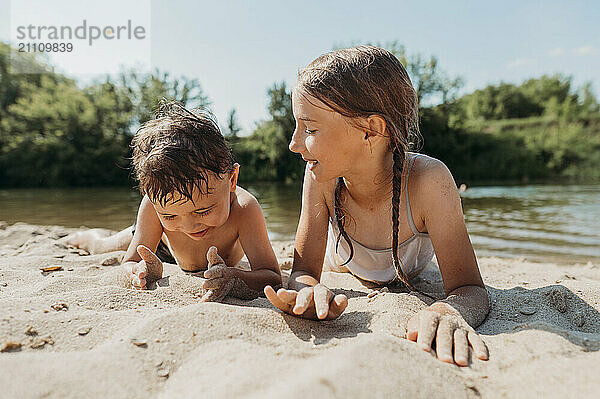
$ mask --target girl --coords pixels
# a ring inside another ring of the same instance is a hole
[[[464,366],[468,364],[469,344],[477,357],[483,360],[488,358],[487,348],[473,328],[482,323],[489,311],[488,296],[480,275],[475,255],[465,227],[460,197],[451,173],[440,160],[407,151],[419,136],[417,96],[406,70],[395,56],[383,49],[371,46],[361,46],[323,54],[301,72],[292,94],[292,103],[296,126],[289,149],[300,154],[307,163],[304,180],[302,211],[295,241],[294,262],[287,289],[274,290],[265,286],[265,294],[274,306],[285,312],[307,318],[336,319],[348,305],[345,295],[335,295],[319,281],[324,265],[336,271],[349,271],[363,281],[383,285],[398,281],[411,288],[410,279],[418,274],[431,260],[435,251],[447,296],[414,316],[407,325],[407,338],[415,342],[424,350],[430,351],[434,337],[439,360]]]

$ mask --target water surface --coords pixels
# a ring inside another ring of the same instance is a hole
[[[462,194],[464,211],[468,230],[476,252],[480,256],[522,257],[538,261],[554,261],[562,263],[600,262],[600,185],[527,185],[521,186],[472,187]],[[140,199],[139,192],[124,188],[96,188],[92,189],[18,189],[0,190],[0,219],[12,223],[20,221],[28,223],[62,225],[70,227],[89,226],[117,230],[127,227],[134,221]],[[301,204],[301,187],[297,185],[289,186],[272,183],[257,183],[244,186],[258,198],[266,217],[270,238],[274,240],[292,240],[297,226]]]

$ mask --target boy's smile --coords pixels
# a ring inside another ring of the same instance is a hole
[[[153,202],[154,207],[159,217],[161,223],[166,230],[182,232],[194,240],[202,239],[213,230],[225,224],[229,217],[231,203],[232,199],[231,192],[235,192],[237,185],[237,178],[239,170],[239,165],[235,164],[234,170],[231,174],[220,179],[216,176],[210,176],[207,185],[209,189],[209,194],[202,194],[198,187],[194,187],[192,193],[192,201],[186,198],[182,198],[178,193],[174,193],[173,198],[164,204]]]
[[[202,237],[212,228],[208,227],[210,228],[206,228],[198,232],[194,233],[188,233],[189,236],[196,238]]]

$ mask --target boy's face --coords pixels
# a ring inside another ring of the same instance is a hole
[[[231,193],[236,190],[239,168],[239,164],[235,163],[233,172],[222,179],[212,175],[208,178],[208,186],[211,192],[207,195],[200,194],[198,188],[194,187],[192,195],[194,202],[185,199],[177,202],[181,196],[176,192],[172,201],[167,202],[164,206],[158,203],[153,203],[155,209],[164,228],[170,231],[179,231],[184,233],[194,240],[200,240],[211,235],[214,229],[224,224],[229,217],[231,202]]]

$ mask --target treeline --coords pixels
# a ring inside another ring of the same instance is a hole
[[[448,165],[459,183],[510,183],[564,179],[595,182],[600,181],[600,108],[589,84],[577,89],[573,87],[571,78],[558,75],[530,79],[519,85],[501,83],[458,97],[463,79],[448,76],[440,69],[436,58],[407,54],[402,46],[395,42],[383,44],[406,65],[422,104],[437,104],[420,108],[423,145],[415,149],[440,159]],[[210,105],[197,80],[171,76],[159,71],[141,74],[131,70],[85,87],[78,86],[75,81],[54,72],[47,65],[33,58],[26,61],[49,71],[44,74],[9,74],[9,45],[0,43],[0,187],[130,185],[129,144],[132,134],[140,124],[151,118],[159,99],[163,97],[177,100],[189,107]],[[281,82],[268,89],[270,118],[259,122],[250,136],[241,137],[234,109],[230,114],[223,129],[243,169],[241,181],[301,181],[304,166],[299,156],[290,152],[288,146],[295,124],[291,108],[290,89]]]
[[[176,78],[158,71],[140,74],[133,70],[124,71],[117,76],[85,87],[79,87],[75,81],[53,71],[50,67],[32,57],[23,58],[19,61],[32,64],[27,70],[46,71],[38,74],[10,74],[11,47],[0,42],[0,187],[90,186],[113,185],[131,185],[129,161],[130,153],[129,145],[132,134],[140,124],[152,118],[159,99],[163,97],[175,99],[189,106],[208,105],[208,99],[204,94],[198,81],[182,77]]]

